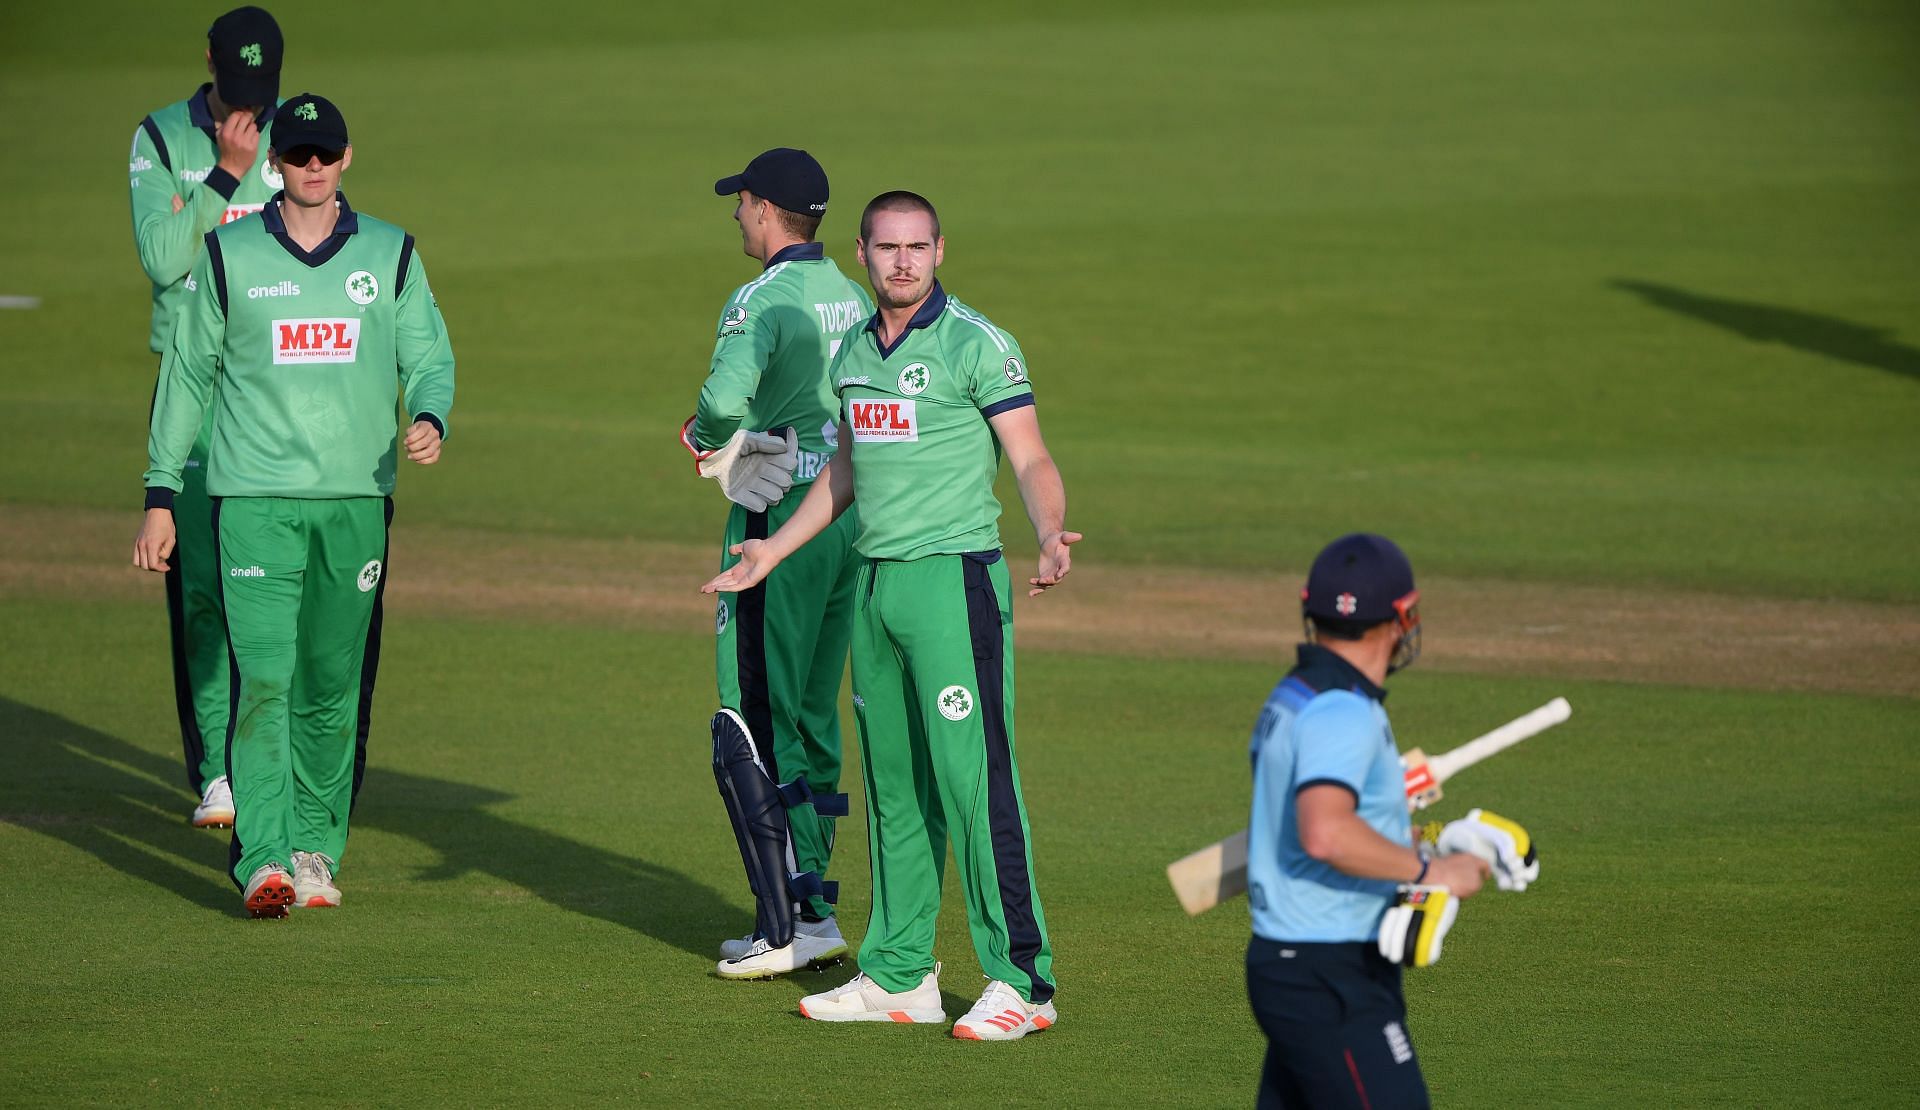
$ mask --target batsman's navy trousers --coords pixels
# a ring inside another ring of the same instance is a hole
[[[1261,1110],[1284,1107],[1347,1108],[1354,1110],[1394,1110],[1430,1107],[1425,1083],[1408,1034],[1400,967],[1380,956],[1373,943],[1280,943],[1254,936],[1246,956],[1247,989],[1253,1013],[1269,1040],[1257,1103]]]

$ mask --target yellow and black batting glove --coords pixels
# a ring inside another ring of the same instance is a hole
[[[1540,868],[1536,847],[1527,831],[1518,823],[1475,807],[1465,817],[1449,823],[1442,829],[1435,846],[1439,855],[1465,851],[1489,863],[1499,889],[1503,891],[1523,891],[1538,878]]]
[[[1408,967],[1426,967],[1440,959],[1444,939],[1458,914],[1459,902],[1446,887],[1422,885],[1401,886],[1395,902],[1383,915],[1378,940],[1378,950],[1385,959]]]

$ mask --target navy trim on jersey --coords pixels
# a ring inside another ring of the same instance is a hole
[[[1298,681],[1316,693],[1337,689],[1346,689],[1383,703],[1388,692],[1370,680],[1349,662],[1323,645],[1308,643],[1298,646],[1296,666],[1285,681]]]
[[[404,290],[407,276],[414,251],[415,243],[414,237],[410,234],[405,234],[397,268],[394,293],[396,300]]]
[[[224,267],[224,258],[215,232],[209,231],[204,235],[204,240],[217,296],[223,315],[229,311],[227,285]]]
[[[424,421],[432,424],[444,440],[446,434],[444,423],[439,416],[431,412],[424,411],[414,416],[415,422]]]
[[[1359,803],[1359,792],[1352,784],[1336,778],[1326,777],[1321,777],[1299,783],[1295,788],[1294,792],[1296,796],[1303,791],[1311,787],[1329,785],[1341,788],[1353,795],[1356,807]]]
[[[811,242],[791,245],[782,249],[766,262],[763,269],[769,269],[776,265],[790,261],[815,261],[824,259],[824,245],[818,242]]]
[[[1022,395],[1001,400],[990,405],[980,410],[983,416],[989,419],[1004,412],[1016,410],[1020,408],[1035,405],[1035,396],[1030,392]]]
[[[172,172],[169,149],[156,122],[151,115],[143,118],[140,126],[147,134],[154,147],[159,158],[161,167],[171,176]]]
[[[380,658],[384,594],[389,576],[390,530],[394,512],[393,497],[387,496],[384,507],[386,536],[383,540],[380,580],[376,588],[367,637],[364,645],[356,733],[356,741],[349,812],[351,816],[362,786],[365,771],[371,720],[371,710]]]
[[[216,166],[209,173],[203,184],[215,191],[224,199],[230,202],[239,186],[240,181],[223,168]]]
[[[984,732],[989,822],[995,876],[1008,933],[1009,959],[1029,980],[1028,1000],[1036,1004],[1051,1000],[1054,986],[1040,975],[1036,964],[1043,938],[1037,917],[1033,890],[1005,702],[1005,642],[1000,608],[989,567],[1000,559],[1000,551],[966,554],[962,559],[967,611],[975,659],[977,706]]]
[[[932,326],[945,310],[948,298],[937,278],[931,293],[891,344],[882,344],[879,339],[881,317],[877,309],[863,330],[874,333],[876,346],[883,360],[890,356],[906,339],[912,331]]]
[[[347,236],[358,233],[357,215],[351,208],[343,192],[336,191],[335,203],[339,211],[333,233],[312,252],[305,251],[287,232],[279,207],[284,195],[283,191],[274,194],[262,209],[260,214],[268,230],[289,254],[311,268],[319,268],[346,246]]]

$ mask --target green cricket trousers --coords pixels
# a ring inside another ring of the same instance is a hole
[[[237,805],[230,873],[241,887],[257,868],[273,861],[290,867],[293,850],[321,853],[338,868],[346,846],[350,811],[364,757],[359,743],[371,695],[372,664],[377,657],[376,611],[384,583],[391,500],[378,497],[327,499],[228,497],[215,500],[213,527],[218,540],[232,684],[227,770]]]
[[[862,970],[889,992],[907,991],[934,969],[935,928],[948,840],[959,869],[974,949],[987,976],[1006,982],[1030,1002],[1047,1002],[1055,992],[1050,944],[1034,882],[1030,831],[1015,758],[1012,596],[1005,559],[996,551],[864,563],[857,578],[853,642],[854,704],[862,746],[874,891],[872,917],[858,958]]]
[[[221,577],[211,524],[212,504],[207,494],[204,444],[190,456],[182,473],[183,487],[174,500],[176,544],[165,576],[175,700],[188,782],[196,795],[202,794],[208,782],[225,774],[230,666],[220,599]]]
[[[720,594],[716,614],[716,672],[720,704],[740,712],[778,784],[802,777],[816,794],[837,794],[841,768],[840,692],[847,662],[858,557],[851,551],[858,520],[851,510],[779,565],[762,583],[738,594]],[[836,819],[820,815],[807,803],[787,811],[797,871],[828,875]],[[805,496],[801,486],[760,514],[732,505],[722,549],[722,570],[738,561],[727,549],[747,539],[765,539],[791,516]],[[802,913],[815,919],[833,916],[833,906],[820,897],[808,898]]]

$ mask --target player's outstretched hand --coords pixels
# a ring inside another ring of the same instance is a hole
[[[1070,531],[1060,531],[1048,536],[1040,545],[1037,576],[1030,579],[1030,597],[1035,597],[1061,582],[1070,571],[1071,561],[1069,545],[1082,541],[1083,534]]]
[[[251,168],[258,155],[260,130],[252,114],[237,110],[230,113],[226,120],[221,123],[216,134],[216,141],[220,156],[219,165],[235,178],[243,178]]]
[[[172,553],[176,543],[176,527],[171,509],[154,508],[146,511],[141,528],[134,541],[132,564],[142,569],[157,572],[169,571],[168,559]]]
[[[442,437],[438,429],[431,421],[419,420],[410,426],[403,441],[409,459],[422,465],[430,465],[440,458]]]
[[[740,556],[739,561],[701,587],[701,593],[739,592],[749,589],[763,580],[779,561],[763,540],[748,540],[730,547],[731,554]]]

